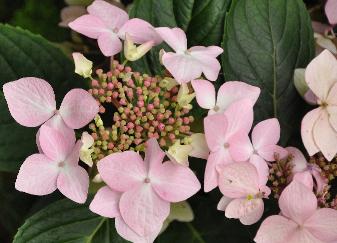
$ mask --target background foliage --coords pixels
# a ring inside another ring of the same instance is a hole
[[[130,10],[130,16],[144,19],[156,26],[180,27],[186,31],[190,46],[197,45],[221,45],[225,51],[222,57],[222,71],[217,86],[227,80],[242,80],[261,87],[263,91],[256,108],[256,121],[275,116],[281,120],[283,131],[282,144],[295,143],[299,135],[294,133],[299,125],[301,114],[306,108],[297,94],[292,84],[293,68],[306,66],[313,56],[314,50],[310,20],[303,0],[135,0]],[[0,93],[0,192],[0,242],[11,242],[16,234],[13,242],[126,242],[115,233],[113,220],[104,219],[90,212],[87,206],[75,204],[57,194],[40,198],[17,192],[14,188],[15,176],[24,158],[35,151],[35,129],[24,128],[16,124],[10,116],[1,90]],[[84,87],[83,81],[73,74],[73,65],[67,54],[74,45],[93,59],[99,61],[103,67],[106,62],[98,54],[97,46],[88,40],[77,40],[68,29],[58,27],[60,10],[66,5],[61,0],[0,0],[0,22],[13,25],[0,25],[0,84],[26,76],[36,76],[50,81],[59,100],[70,87]],[[156,242],[184,242],[188,243],[215,242],[242,243],[251,242],[260,223],[247,227],[240,224],[238,220],[228,220],[215,207],[221,195],[216,191],[207,194],[200,192],[190,200],[196,218],[191,224],[172,223],[164,234],[158,238]],[[164,71],[158,62],[158,51],[165,45],[154,48],[146,57],[133,65],[137,71],[160,74]],[[202,182],[205,161],[197,160],[190,162],[197,175]],[[274,201],[268,200],[264,216],[277,213]],[[310,7],[320,1],[305,1]]]

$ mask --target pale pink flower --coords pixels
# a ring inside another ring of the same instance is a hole
[[[16,179],[15,188],[20,191],[35,195],[46,195],[51,193],[58,189],[64,195],[75,202],[82,203],[86,201],[89,183],[89,178],[86,170],[78,165],[79,157],[79,152],[82,144],[79,140],[75,145],[76,139],[74,135],[61,133],[57,130],[46,125],[43,125],[40,130],[39,135],[39,142],[42,152],[38,154],[33,154],[26,159],[22,165]]]
[[[262,224],[254,240],[257,243],[314,243],[331,243],[337,241],[337,211],[329,208],[317,208],[317,199],[315,195],[311,190],[301,183],[297,181],[294,181],[285,188],[280,197],[279,202],[279,206],[281,210],[281,214],[268,217]]]
[[[98,112],[99,107],[94,98],[86,91],[82,89],[71,89],[65,96],[58,111],[56,108],[55,94],[50,84],[44,80],[38,78],[28,77],[4,84],[3,89],[6,100],[12,117],[20,124],[27,127],[36,127],[46,122],[48,125],[58,129],[63,132],[72,134],[74,129],[78,129],[88,124],[95,116]]]
[[[188,168],[169,161],[162,163],[165,154],[160,148],[155,139],[150,139],[147,143],[146,155],[144,162],[140,155],[132,151],[128,151],[121,153],[115,153],[108,156],[98,162],[98,170],[103,180],[108,186],[110,190],[120,192],[121,196],[118,204],[121,217],[125,223],[132,232],[140,237],[151,237],[158,234],[165,219],[168,217],[170,209],[170,202],[179,202],[185,200],[195,194],[200,188],[200,184],[193,172]],[[92,210],[99,213],[101,208],[105,206],[104,201],[91,206]],[[106,216],[110,213],[112,218],[118,216],[112,211],[115,209],[109,207]]]
[[[267,182],[269,173],[269,169],[266,161],[275,161],[275,156],[279,156],[281,158],[287,156],[287,151],[283,148],[277,145],[280,138],[280,124],[276,118],[273,118],[262,121],[256,125],[252,131],[252,143],[250,140],[247,133],[244,131],[239,133],[235,136],[229,149],[231,155],[234,161],[248,161],[253,164],[257,168],[261,184],[263,185]]]
[[[304,145],[310,156],[311,156],[320,151],[321,151],[327,160],[331,161],[336,154],[337,150],[337,69],[337,60],[329,51],[325,50],[321,54],[311,61],[306,70],[305,75],[305,80],[310,88],[317,97],[317,103],[319,107],[311,111],[303,118],[301,130],[302,138]]]
[[[188,49],[187,46],[187,40],[185,32],[179,28],[173,28],[161,27],[155,29],[161,37],[175,52],[165,52],[162,56],[162,63],[166,68],[179,83],[184,83],[189,82],[200,77],[203,72],[207,79],[214,81],[217,79],[221,67],[217,57],[219,55],[223,52],[222,48],[215,46],[203,47],[205,46],[195,46]]]
[[[85,8],[84,6],[80,6],[76,5],[74,6],[70,6],[64,7],[61,11],[61,21],[59,24],[59,26],[64,27],[68,27],[68,24],[73,21],[77,18],[87,13]]]
[[[253,105],[250,99],[244,99],[237,101],[230,105],[223,114],[216,114],[208,116],[204,119],[204,127],[207,144],[210,150],[210,154],[208,158],[205,172],[204,187],[205,192],[213,190],[218,184],[218,177],[217,166],[224,164],[232,163],[233,160],[229,152],[229,149],[236,138],[236,134],[239,132],[248,134],[251,128],[253,121]]]
[[[328,0],[325,6],[325,12],[328,19],[330,23],[330,24],[335,25],[337,24],[337,1],[335,0]]]
[[[223,113],[227,109],[229,105],[238,100],[246,98],[250,99],[253,105],[255,104],[260,94],[260,88],[238,81],[229,81],[223,84],[219,89],[216,98],[216,93],[214,85],[210,82],[206,80],[194,80],[191,82],[195,92],[198,105],[203,108],[209,110],[208,114]]]
[[[316,192],[321,193],[324,188],[327,184],[325,179],[321,176],[321,169],[316,165],[312,165],[308,163],[303,154],[300,150],[294,147],[287,147],[286,150],[291,154],[292,158],[291,162],[293,166],[292,171],[294,175],[292,179],[300,182],[305,185],[311,190],[313,190],[315,185]]]
[[[219,167],[220,174],[219,179],[219,186],[220,190],[224,196],[220,201],[217,209],[225,211],[225,216],[228,218],[234,218],[239,219],[242,224],[249,225],[256,223],[262,216],[264,208],[263,198],[267,198],[270,193],[270,189],[265,184],[261,185],[258,178],[259,178],[257,170],[254,165],[248,162],[237,162],[227,165]]]
[[[102,0],[96,0],[87,8],[88,14],[84,15],[69,23],[69,27],[75,31],[80,33],[90,38],[97,39],[99,48],[105,56],[112,56],[118,54],[122,49],[122,43],[120,39],[125,40],[125,34],[128,33],[134,42],[138,44],[142,44],[149,41],[153,41],[156,45],[162,41],[152,25],[145,21],[137,18],[130,19],[127,13],[123,10]]]

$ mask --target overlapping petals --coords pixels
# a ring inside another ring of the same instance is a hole
[[[220,47],[214,46],[205,47],[201,46],[195,46],[188,49],[187,44],[187,40],[185,32],[179,28],[173,28],[161,27],[156,29],[157,32],[161,37],[175,52],[165,52],[162,57],[162,63],[166,68],[179,83],[184,83],[189,82],[200,77],[203,72],[207,79],[214,81],[217,79],[221,67],[217,58],[223,51]]]
[[[303,118],[301,130],[302,138],[305,148],[311,156],[320,151],[322,152],[326,159],[331,160],[337,154],[337,148],[335,145],[337,142],[337,99],[336,101],[337,93],[337,60],[329,51],[325,50],[308,65],[305,74],[305,79],[309,87],[317,97],[317,103],[320,107],[311,111]]]
[[[57,189],[68,198],[79,203],[83,203],[86,201],[89,183],[89,178],[87,173],[83,168],[78,165],[79,157],[79,151],[82,144],[79,140],[75,145],[75,135],[61,133],[57,130],[46,125],[43,125],[40,130],[39,137],[39,141],[42,152],[39,154],[34,154],[28,157],[21,166],[15,185],[16,189],[34,195],[46,195],[52,193]]]
[[[112,56],[118,54],[122,49],[122,43],[120,39],[124,40],[127,33],[134,42],[138,44],[142,44],[149,41],[153,41],[155,44],[159,44],[162,40],[151,25],[147,22],[138,18],[130,19],[127,13],[123,10],[102,0],[96,0],[87,8],[88,14],[84,15],[69,23],[70,28],[90,38],[97,39],[99,48],[105,56]]]
[[[317,209],[317,199],[315,195],[308,187],[297,181],[293,181],[282,193],[279,200],[279,204],[281,211],[281,215],[268,217],[262,224],[254,240],[258,243],[279,243],[283,242],[296,243],[300,242],[313,243],[321,242],[322,243],[335,242],[337,239],[337,231],[335,226],[337,222],[337,211],[329,208]]]
[[[200,188],[200,184],[193,172],[188,168],[169,161],[162,163],[165,154],[159,147],[158,142],[154,139],[150,139],[147,143],[146,154],[144,162],[138,153],[129,151],[121,153],[116,153],[106,157],[98,162],[98,170],[103,180],[108,186],[103,189],[97,194],[90,207],[92,211],[104,216],[116,218],[116,229],[124,238],[136,242],[152,242],[159,233],[164,221],[169,216],[170,206],[170,202],[179,202],[185,200],[195,194]]]

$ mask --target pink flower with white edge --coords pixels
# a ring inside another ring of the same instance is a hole
[[[337,211],[329,208],[317,208],[317,199],[315,195],[311,190],[301,183],[296,181],[294,181],[284,189],[279,199],[279,206],[281,210],[281,214],[271,216],[264,220],[254,239],[256,243],[298,243],[302,242],[309,243],[329,243],[337,241]]]
[[[267,198],[271,191],[265,184],[261,185],[259,181],[259,176],[256,167],[248,162],[237,162],[224,166],[219,167],[220,174],[219,179],[219,186],[220,190],[224,196],[221,200],[217,209],[225,211],[225,216],[228,218],[234,218],[239,219],[242,224],[249,225],[256,223],[262,216],[264,208],[263,198]]]
[[[206,80],[193,80],[191,83],[196,95],[196,99],[199,106],[210,111],[208,114],[223,113],[227,109],[229,105],[238,100],[246,98],[250,99],[253,105],[255,104],[260,94],[260,88],[238,81],[229,81],[223,84],[219,89],[216,98],[216,93],[214,85],[210,82]]]
[[[123,10],[102,0],[96,0],[87,8],[88,14],[84,15],[69,23],[69,27],[75,31],[80,33],[90,38],[97,39],[99,48],[105,56],[113,56],[122,51],[122,43],[120,39],[124,40],[127,32],[136,44],[142,44],[149,41],[153,41],[156,44],[163,42],[152,25],[145,21],[137,18],[131,19],[129,20],[128,14]]]
[[[235,137],[232,142],[232,144],[229,148],[230,153],[234,161],[248,161],[254,165],[257,168],[261,184],[265,185],[268,179],[269,169],[266,161],[275,161],[275,156],[279,156],[280,158],[284,158],[288,154],[285,149],[277,145],[280,138],[280,124],[276,118],[273,118],[262,121],[255,126],[252,131],[252,143],[250,140],[246,132],[239,132]]]
[[[49,83],[39,78],[27,77],[4,84],[3,89],[4,95],[8,105],[12,117],[20,124],[27,127],[37,127],[44,123],[55,128],[65,133],[73,134],[75,132],[71,129],[78,129],[88,124],[96,115],[99,109],[98,105],[94,98],[86,91],[82,89],[71,89],[65,96],[59,110],[56,109],[56,103],[54,91]]]
[[[212,190],[218,186],[218,173],[216,168],[220,165],[234,162],[229,152],[229,149],[236,138],[236,134],[239,132],[248,134],[251,128],[253,121],[253,105],[249,99],[243,99],[231,104],[223,114],[216,114],[208,116],[204,119],[204,127],[207,144],[210,150],[210,154],[208,158],[205,171],[204,186],[204,191],[207,192]]]
[[[329,51],[325,50],[318,56],[310,62],[305,72],[305,79],[309,87],[317,97],[317,104],[320,106],[306,114],[302,121],[301,134],[304,145],[310,156],[311,156],[321,151],[325,158],[330,161],[333,159],[337,152],[337,71],[337,60]]]
[[[185,200],[193,195],[199,190],[201,186],[198,180],[192,171],[188,168],[169,161],[162,163],[165,154],[160,148],[155,138],[147,141],[147,147],[144,162],[140,155],[132,151],[128,151],[121,153],[115,153],[108,156],[98,162],[98,170],[103,180],[111,190],[121,193],[119,204],[120,216],[128,227],[132,230],[132,234],[136,234],[140,237],[151,237],[158,234],[163,223],[169,214],[171,202],[179,202]],[[94,211],[99,213],[100,207],[105,205],[103,201],[102,206],[93,204],[91,207]]]
[[[205,46],[195,46],[187,49],[187,40],[185,32],[179,28],[173,28],[161,27],[156,29],[157,32],[161,37],[175,52],[165,52],[162,56],[162,63],[166,68],[179,83],[184,83],[189,82],[200,77],[203,72],[206,78],[212,81],[216,80],[219,74],[221,67],[217,57],[223,52],[222,48],[215,46],[203,47]]]
[[[326,179],[324,179],[321,175],[321,169],[316,165],[312,165],[308,163],[303,154],[300,150],[294,147],[287,147],[286,149],[292,157],[291,163],[293,166],[292,171],[294,175],[292,179],[300,182],[305,185],[311,190],[313,190],[315,186],[315,191],[318,193],[322,192],[327,183]]]
[[[39,141],[42,152],[38,154],[34,154],[30,156],[25,160],[20,169],[16,179],[15,188],[20,191],[35,195],[46,195],[52,193],[57,189],[64,195],[70,199],[78,203],[84,203],[87,197],[89,182],[89,178],[86,170],[78,165],[79,157],[79,153],[82,143],[81,141],[76,142],[74,134],[72,135],[61,133],[57,130],[46,125],[43,125],[40,130]]]
[[[153,242],[160,232],[161,228],[160,224],[152,233],[146,236],[141,236],[138,234],[127,225],[123,219],[120,212],[119,206],[122,193],[113,190],[108,186],[104,186],[97,192],[94,198],[89,207],[91,211],[104,217],[115,218],[115,226],[117,233],[125,239],[132,242],[137,243],[146,243]]]
[[[325,6],[325,12],[328,19],[330,23],[330,24],[335,25],[337,24],[337,1],[335,0],[328,0]]]

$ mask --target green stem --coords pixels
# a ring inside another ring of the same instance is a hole
[[[188,227],[197,241],[201,243],[206,243],[203,238],[202,238],[200,234],[191,223],[186,223]]]
[[[91,243],[93,238],[98,231],[105,222],[106,222],[107,218],[102,218],[102,219],[95,229],[94,230],[87,238],[86,243]]]
[[[124,67],[128,62],[128,60],[126,58],[122,64]]]

